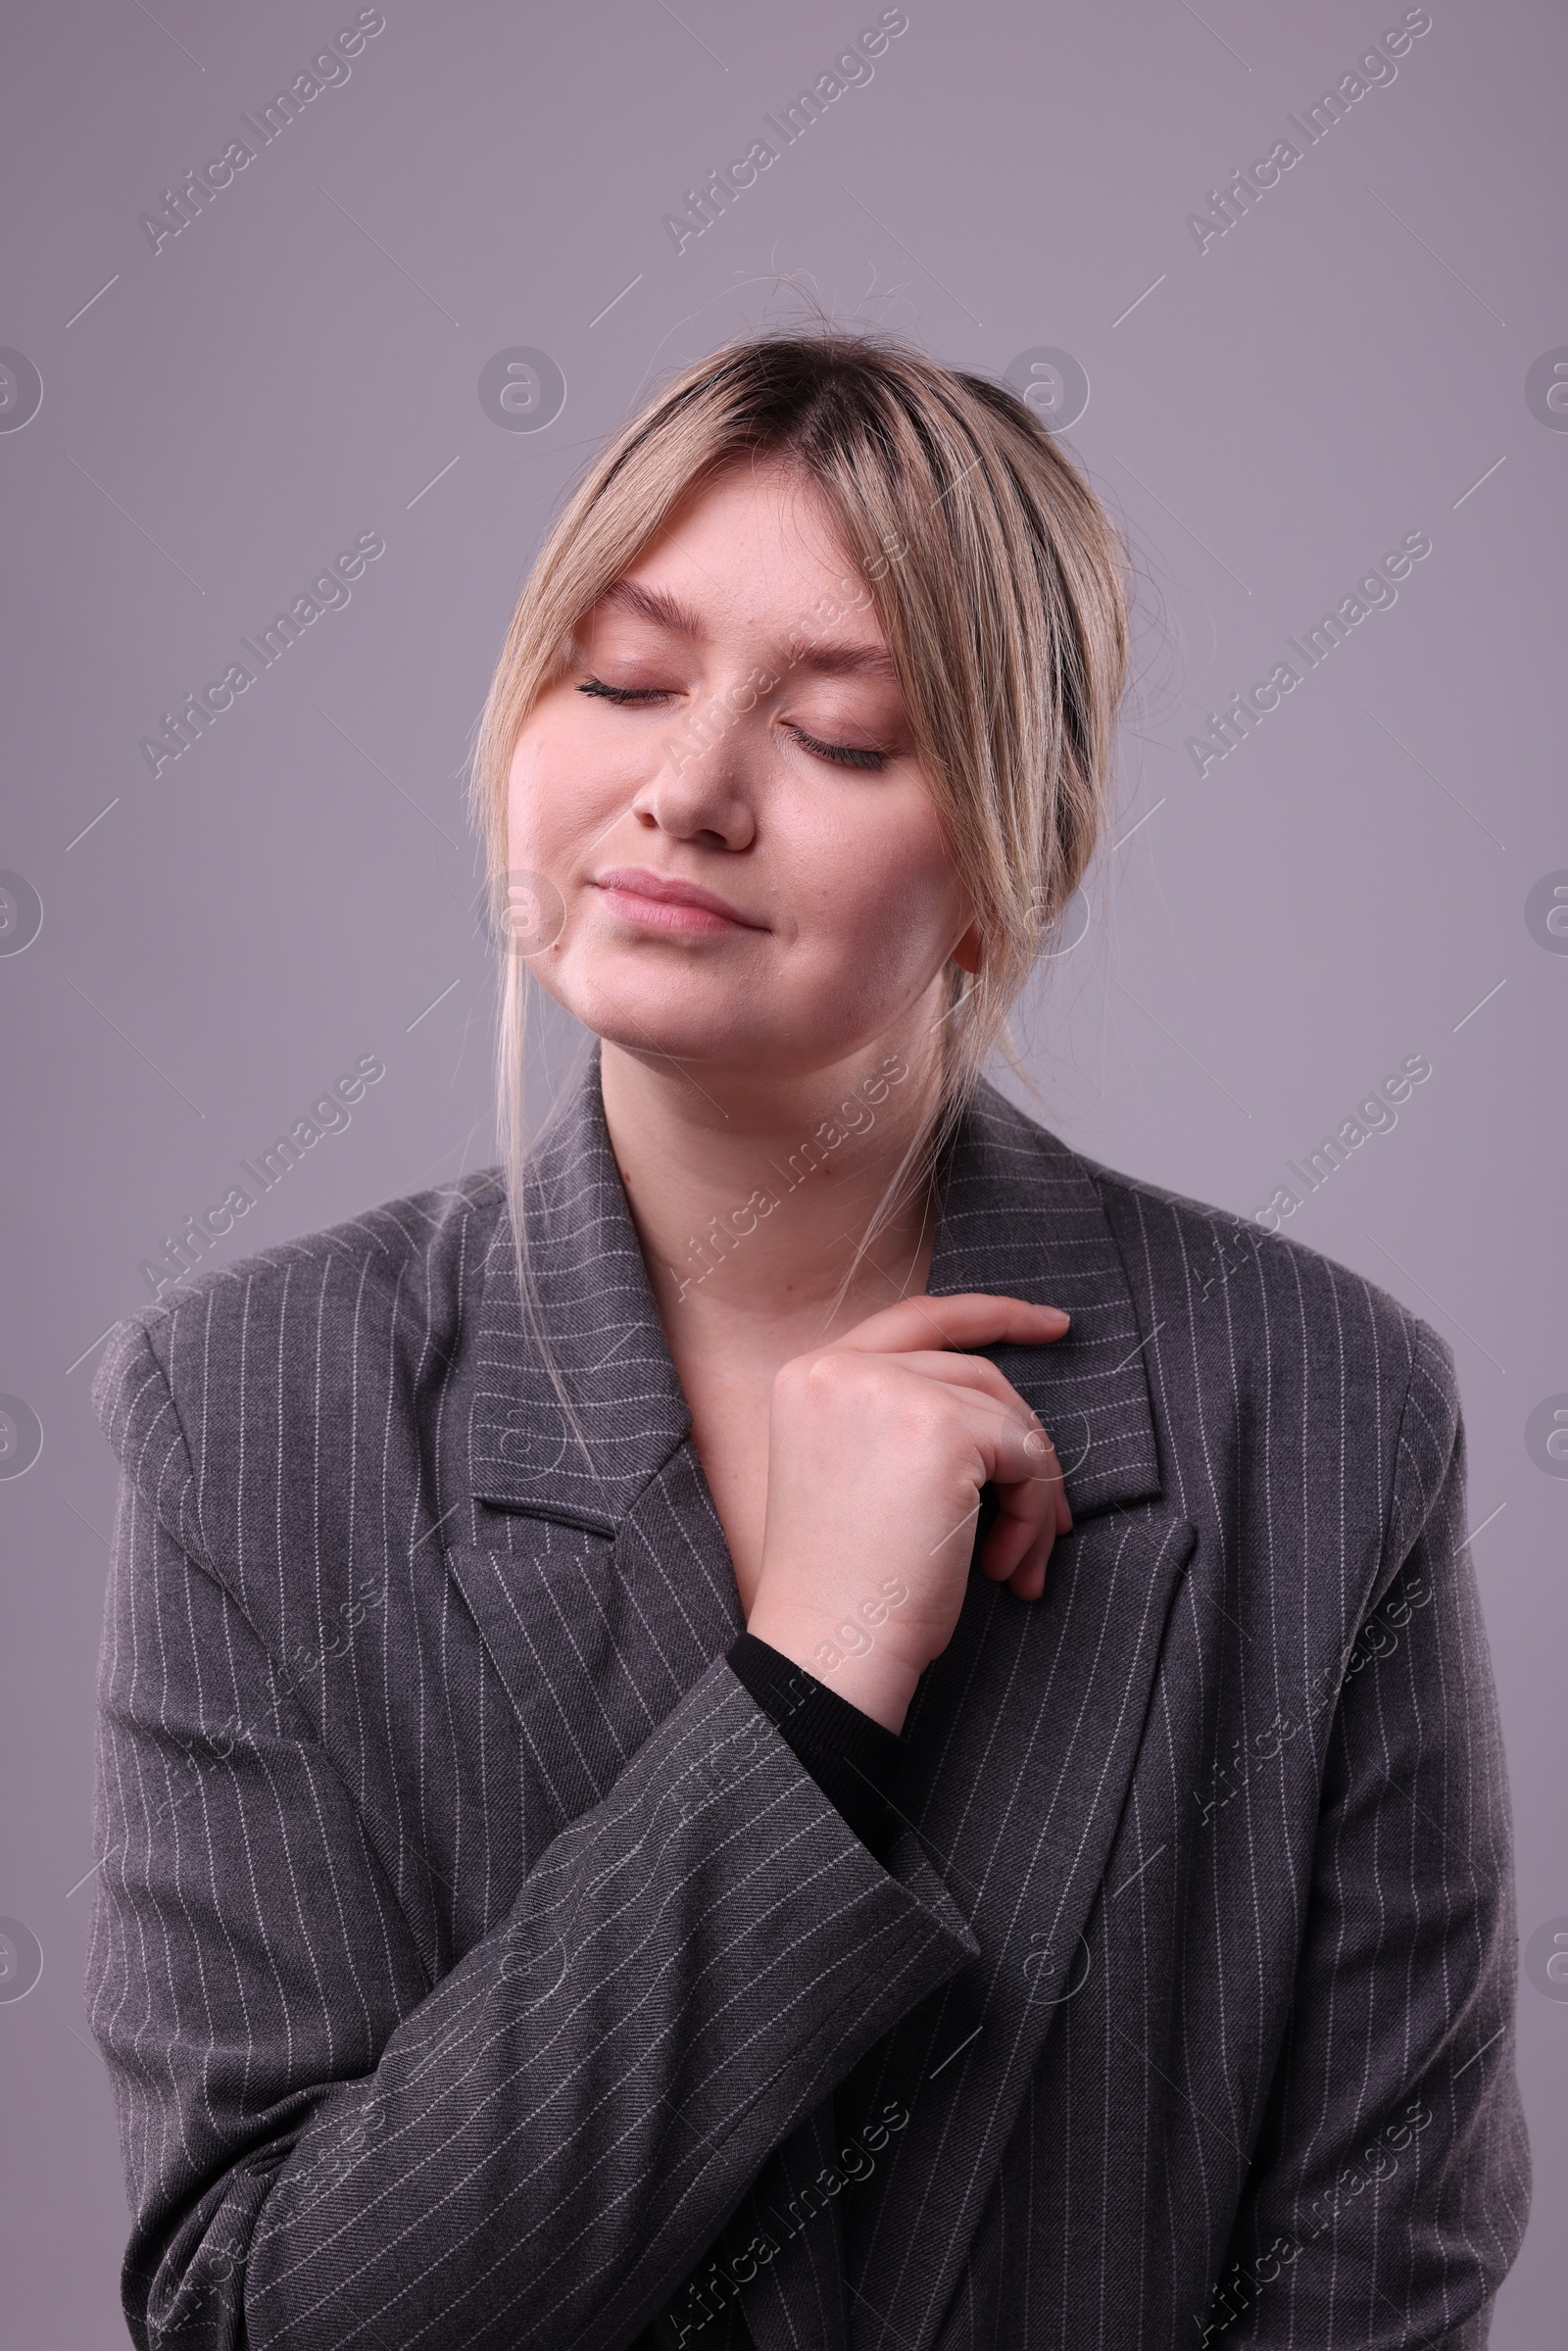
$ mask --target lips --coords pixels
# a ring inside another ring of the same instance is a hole
[[[715,894],[693,883],[641,868],[612,868],[594,877],[593,886],[601,891],[611,911],[622,920],[650,930],[689,936],[713,936],[765,929],[765,925],[753,919]]]

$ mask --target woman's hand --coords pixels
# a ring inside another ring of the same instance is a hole
[[[981,1294],[910,1298],[871,1316],[835,1344],[793,1359],[778,1374],[772,1394],[766,1512],[760,1572],[748,1629],[897,1733],[920,1675],[952,1639],[964,1596],[982,1486],[994,1487],[1001,1506],[981,1552],[980,1567],[1025,1600],[1039,1598],[1054,1539],[1071,1528],[1059,1462],[1041,1422],[993,1364],[956,1349],[1003,1343],[1044,1345],[1064,1335],[1069,1317],[1060,1309]]]

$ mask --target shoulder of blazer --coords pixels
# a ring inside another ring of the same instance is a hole
[[[1267,1317],[1294,1313],[1311,1333],[1334,1334],[1345,1343],[1352,1377],[1376,1380],[1385,1393],[1404,1394],[1419,1366],[1442,1388],[1453,1388],[1453,1353],[1440,1334],[1375,1281],[1283,1232],[1268,1231],[1250,1217],[1109,1167],[1077,1151],[991,1086],[980,1088],[975,1110],[992,1151],[991,1164],[1015,1172],[1010,1203],[1032,1222],[1037,1203],[1042,1235],[1054,1208],[1078,1187],[1089,1186],[1115,1241],[1146,1336],[1170,1317],[1193,1318],[1200,1349],[1205,1329],[1219,1347],[1244,1348],[1261,1337]],[[1223,1297],[1230,1318],[1207,1311]]]
[[[1225,1345],[1260,1331],[1265,1312],[1293,1311],[1310,1333],[1334,1333],[1346,1344],[1348,1367],[1353,1377],[1375,1379],[1386,1392],[1402,1395],[1419,1373],[1446,1390],[1454,1388],[1453,1350],[1435,1329],[1373,1279],[1284,1232],[1269,1231],[1251,1218],[1084,1159],[1080,1162],[1097,1187],[1135,1286],[1160,1311],[1186,1313],[1225,1293],[1233,1311]]]
[[[101,1426],[122,1465],[180,1540],[191,1547],[191,1506],[178,1493],[182,1482],[203,1488],[238,1447],[242,1420],[270,1424],[283,1439],[293,1406],[309,1397],[313,1411],[368,1364],[394,1387],[439,1374],[453,1355],[462,1327],[465,1291],[490,1244],[506,1202],[499,1171],[492,1169],[454,1185],[395,1200],[344,1222],[184,1280],[165,1299],[128,1317],[111,1333],[94,1381],[93,1399]]]
[[[1402,1556],[1425,1522],[1460,1443],[1461,1409],[1453,1348],[1440,1333],[1371,1278],[1285,1234],[1268,1232],[1245,1217],[1084,1159],[1081,1163],[1099,1191],[1148,1331],[1190,1326],[1194,1356],[1215,1362],[1214,1395],[1240,1392],[1264,1369],[1304,1404],[1308,1375],[1332,1367],[1333,1381],[1316,1380],[1320,1394],[1335,1396],[1341,1420],[1366,1419],[1375,1401],[1386,1436],[1382,1467],[1382,1553],[1390,1561]]]

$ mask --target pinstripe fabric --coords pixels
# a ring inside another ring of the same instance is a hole
[[[907,1727],[907,1828],[881,1864],[861,1846],[721,1660],[740,1623],[734,1581],[642,1267],[590,1073],[541,1162],[527,1214],[540,1311],[585,1455],[521,1316],[497,1181],[404,1201],[195,1284],[117,1333],[97,1392],[124,1475],[103,1656],[92,2015],[115,2083],[134,2215],[124,2300],[137,2342],[302,2351],[349,2346],[990,2347],[1034,2345],[1474,2345],[1522,2231],[1528,2166],[1511,2068],[1513,1950],[1506,1790],[1463,1517],[1463,1454],[1449,1355],[1437,1336],[1373,1286],[1283,1240],[1222,1249],[1218,1215],[1094,1167],[988,1093],[963,1128],[947,1178],[932,1289],[1001,1288],[1070,1308],[1065,1343],[996,1355],[1058,1441],[1076,1520],[1035,1609],[974,1578],[952,1646],[923,1679]]]

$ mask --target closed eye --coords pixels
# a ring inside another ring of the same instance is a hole
[[[887,755],[881,751],[827,743],[811,735],[796,724],[789,730],[805,750],[834,764],[878,772],[886,765]],[[616,687],[591,676],[576,689],[590,698],[604,699],[621,707],[662,703],[672,698],[673,690],[655,687]]]
[[[591,677],[576,689],[587,696],[606,699],[620,706],[662,701],[669,698],[670,690],[654,687],[635,688],[610,686],[596,677]]]
[[[885,765],[887,755],[879,750],[869,750],[821,742],[797,725],[790,730],[803,747],[815,756],[837,764],[879,772]]]

